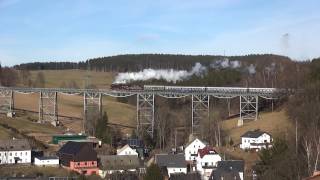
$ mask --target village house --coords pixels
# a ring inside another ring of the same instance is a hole
[[[143,140],[142,140],[135,138],[127,138],[129,139],[125,139],[121,140],[120,145],[121,146],[129,145],[130,147],[131,148],[137,152],[138,153],[138,157],[142,160],[143,160],[147,157],[149,156],[149,149],[144,146],[144,144]]]
[[[74,142],[70,141],[65,144],[65,145],[61,147],[57,154],[60,160],[61,165],[66,168],[70,170],[72,170],[85,175],[98,174],[97,155],[96,151],[94,150],[93,145],[92,143],[84,142]]]
[[[155,157],[155,162],[160,168],[165,169],[169,177],[172,175],[170,174],[182,173],[186,174],[187,172],[187,165],[184,156],[184,154],[156,154]]]
[[[213,170],[209,180],[224,180],[228,179],[237,180],[243,180],[244,178],[244,161],[240,160],[228,160],[226,161],[219,161],[217,165],[217,168]]]
[[[120,173],[129,172],[141,174],[141,173],[145,173],[145,168],[143,162],[135,155],[98,155],[100,171],[99,169],[99,175],[104,178],[107,174],[108,175],[115,173]]]
[[[14,139],[10,140],[0,140],[0,164],[30,164],[31,162],[31,147],[29,143],[26,139]]]
[[[127,144],[128,145],[126,145],[119,149],[117,149],[117,155],[131,155],[138,156],[138,153]]]
[[[195,161],[198,154],[198,150],[201,149],[203,149],[206,145],[206,144],[197,138],[196,138],[186,145],[184,152],[185,154],[185,160],[190,162]]]
[[[259,129],[252,131],[248,131],[241,136],[241,141],[240,148],[244,150],[252,150],[252,149],[257,151],[263,149],[271,147],[272,139],[271,135],[269,133],[262,131]]]
[[[216,151],[213,147],[207,146],[202,149],[199,149],[198,151],[198,155],[196,159],[196,169],[205,180],[209,179],[213,169],[214,169],[217,167],[217,163],[222,160],[221,157]]]
[[[44,166],[42,167],[49,166],[59,166],[59,158],[55,156],[44,156],[40,157],[34,157],[34,165],[39,166]]]

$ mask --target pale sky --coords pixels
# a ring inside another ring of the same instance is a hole
[[[234,55],[269,53],[286,55],[296,60],[304,60],[320,56],[320,19],[320,0],[191,0],[118,0],[114,1],[104,0],[0,0],[0,60],[2,64],[9,65],[37,61],[81,61],[90,58],[122,54],[155,53],[185,54]]]

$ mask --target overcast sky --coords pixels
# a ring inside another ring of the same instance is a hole
[[[287,55],[294,59],[303,60],[320,56],[320,19],[320,0],[191,0],[60,0],[0,0],[0,60],[2,64],[7,65],[36,61],[76,61],[85,60],[89,58],[121,54],[138,53],[164,53],[185,54],[240,55],[258,53],[270,53]]]

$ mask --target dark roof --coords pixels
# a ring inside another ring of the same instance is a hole
[[[91,146],[93,147],[92,143],[86,142],[79,142],[69,141],[61,147],[59,151],[59,153],[69,154],[72,155],[76,155],[80,150],[86,146]]]
[[[260,130],[261,129],[257,129],[253,131],[248,131],[241,136],[242,137],[257,138],[264,134],[264,133],[269,134],[265,132]]]
[[[201,178],[200,174],[196,173],[190,173],[186,174],[182,173],[173,173],[175,174],[171,174],[169,180],[201,180]]]
[[[143,163],[139,160],[138,156],[132,155],[99,155],[98,157],[100,164],[100,168],[104,170],[125,170],[142,168],[143,167]]]
[[[156,154],[155,157],[155,163],[160,167],[187,167],[186,160],[185,162],[184,154]]]
[[[226,170],[233,169],[239,172],[244,172],[244,161],[242,160],[226,160],[224,161],[219,161],[217,165],[217,169],[218,168]]]
[[[240,160],[228,160],[226,161],[219,161],[216,169],[212,171],[212,173],[209,179],[212,180],[218,180],[222,179],[227,180],[240,180],[240,172],[244,173],[244,161]]]
[[[15,151],[26,150],[31,150],[31,147],[28,141],[29,140],[23,139],[13,139],[11,140],[0,140],[0,151],[3,150]]]
[[[60,149],[57,154],[58,155],[61,162],[65,165],[69,165],[70,160],[72,160],[77,162],[82,161],[97,161],[97,154],[93,147],[93,143],[87,142],[77,142],[69,141],[62,147]]]

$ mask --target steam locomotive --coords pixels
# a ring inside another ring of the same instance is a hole
[[[112,84],[111,87],[112,90],[117,90],[138,91],[150,91],[154,92],[159,91],[163,92],[164,91],[172,92],[187,93],[195,93],[200,92],[217,93],[221,92],[232,93],[237,93],[235,94],[241,93],[245,93],[249,91],[249,88],[229,87],[200,87],[192,86],[188,87],[182,86],[173,86],[153,85],[147,85],[127,84]],[[250,88],[250,91],[261,92],[273,92],[277,89],[273,88],[266,88],[268,89],[262,88]]]

